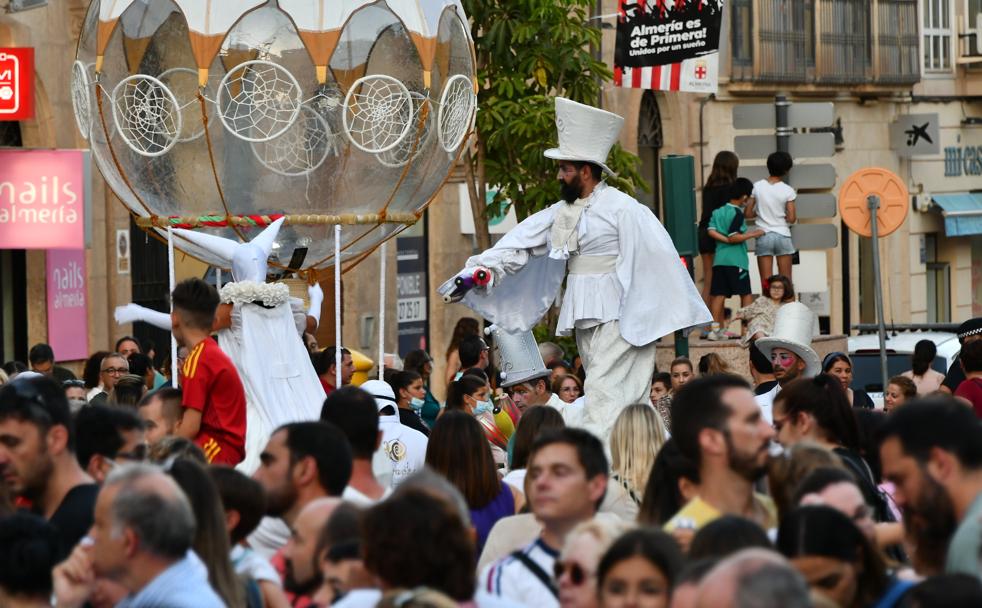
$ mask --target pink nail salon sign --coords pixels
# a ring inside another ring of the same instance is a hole
[[[47,309],[48,325],[48,341],[58,361],[68,361],[85,359],[89,355],[88,344],[87,285],[85,249],[73,249],[71,250],[49,250],[46,256]]]
[[[88,220],[90,171],[89,152],[82,150],[46,150],[0,149],[0,249],[83,249],[89,240]]]

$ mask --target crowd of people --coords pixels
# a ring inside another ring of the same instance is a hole
[[[197,436],[211,418],[215,395],[200,393],[200,411],[188,403],[200,370],[218,369],[208,336],[187,346],[180,389],[153,366],[152,346],[126,336],[110,351],[94,354],[79,381],[43,343],[31,349],[28,364],[6,363],[0,395],[0,606],[561,606],[565,607],[678,606],[982,606],[982,423],[970,406],[982,367],[982,319],[969,320],[958,330],[963,353],[947,375],[933,370],[934,344],[918,344],[909,372],[890,379],[881,410],[852,383],[850,358],[839,352],[818,360],[801,332],[790,337],[784,312],[764,339],[748,341],[753,383],[731,373],[717,354],[694,363],[681,357],[651,379],[651,400],[622,409],[605,442],[579,426],[584,369],[555,343],[541,343],[542,369],[516,382],[501,381],[477,324],[466,319],[446,355],[451,370],[444,404],[434,397],[433,358],[417,350],[379,379],[353,386],[351,352],[342,348],[341,386],[336,386],[336,348],[312,349],[311,360],[328,395],[317,420],[289,423],[272,432],[251,475],[233,467],[243,456],[218,457],[235,439]],[[193,435],[185,426],[189,411],[198,428]],[[228,400],[235,388],[211,386]]]

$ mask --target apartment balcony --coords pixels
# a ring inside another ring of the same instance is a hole
[[[917,0],[731,0],[731,43],[730,92],[738,92],[742,89],[760,91],[761,85],[803,92],[847,89],[857,93],[889,92],[907,88],[920,80]]]

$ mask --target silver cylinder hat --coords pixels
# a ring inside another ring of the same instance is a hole
[[[545,366],[534,337],[531,331],[507,332],[494,324],[485,329],[485,333],[492,336],[494,345],[495,365],[501,373],[501,387],[509,387],[533,379],[548,376],[552,373]]]

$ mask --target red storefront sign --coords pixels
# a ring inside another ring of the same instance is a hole
[[[34,48],[0,48],[0,121],[17,121],[30,119],[34,117],[33,81],[34,77]]]

